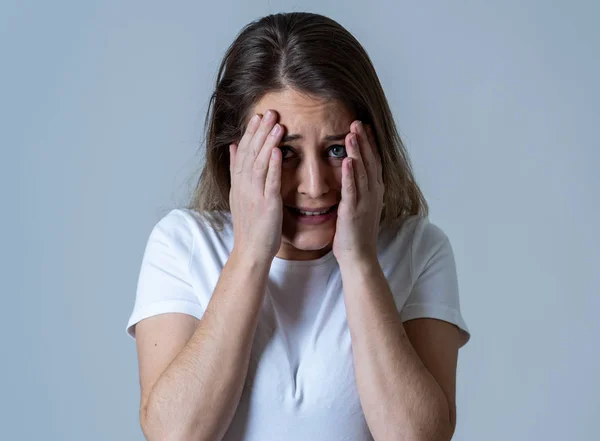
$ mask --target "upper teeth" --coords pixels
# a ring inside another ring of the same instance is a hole
[[[326,212],[330,210],[329,209],[319,212],[312,212],[300,210],[298,209],[299,212],[304,215],[316,215],[328,213]]]

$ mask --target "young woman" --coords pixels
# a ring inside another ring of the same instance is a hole
[[[141,426],[148,440],[331,440],[451,440],[456,420],[455,391],[457,353],[471,337],[460,311],[456,269],[452,248],[443,230],[428,221],[427,203],[415,181],[406,150],[399,138],[388,103],[367,53],[349,32],[328,17],[307,13],[269,15],[246,26],[228,50],[221,65],[207,116],[206,160],[190,207],[172,210],[158,222],[149,237],[140,272],[135,305],[126,328],[137,344],[141,392]]]

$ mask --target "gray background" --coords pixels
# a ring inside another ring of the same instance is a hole
[[[135,344],[124,332],[133,304],[139,267],[149,231],[164,213],[186,201],[200,166],[199,148],[206,108],[220,58],[243,24],[269,13],[295,10],[318,12],[336,19],[358,38],[372,57],[431,209],[431,219],[449,234],[457,259],[463,314],[474,336],[460,353],[457,391],[458,425],[454,440],[596,440],[599,409],[600,270],[599,212],[598,143],[600,57],[599,4],[593,1],[413,2],[386,1],[302,2],[128,2],[108,1],[2,2],[0,9],[0,78],[2,229],[2,343],[0,425],[5,440],[143,440],[138,420],[139,390]]]

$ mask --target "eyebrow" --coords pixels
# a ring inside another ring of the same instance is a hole
[[[291,135],[287,135],[283,136],[280,142],[284,143],[285,142],[295,141],[296,140],[303,139],[302,135],[298,134],[289,134]],[[342,140],[346,138],[347,133],[342,133],[344,134],[340,134],[330,135],[325,137],[324,140],[329,141],[333,141]]]

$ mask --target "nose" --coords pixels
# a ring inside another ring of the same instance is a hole
[[[330,166],[320,158],[308,158],[301,164],[297,170],[298,176],[298,192],[312,199],[318,199],[329,192],[332,185],[333,173]]]

